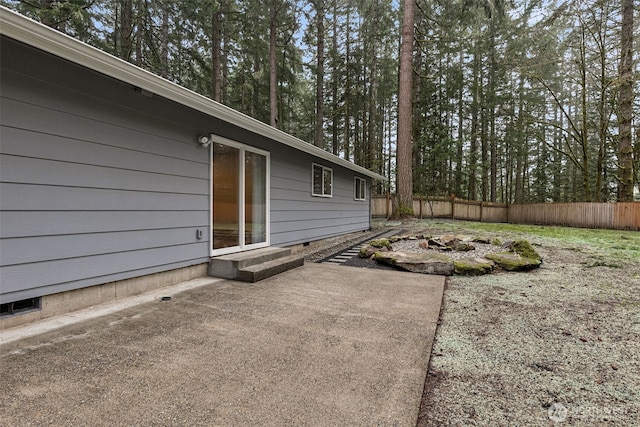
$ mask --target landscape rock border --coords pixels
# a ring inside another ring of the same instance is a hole
[[[478,276],[491,273],[495,271],[529,271],[540,267],[542,259],[529,242],[525,240],[517,240],[500,246],[500,251],[482,256],[472,256],[455,259],[446,255],[452,253],[471,252],[475,250],[474,243],[489,244],[490,240],[483,238],[468,238],[464,236],[452,235],[446,235],[435,237],[420,235],[393,236],[388,238],[374,239],[360,249],[359,254],[360,258],[374,259],[377,263],[390,266],[397,269],[421,274]],[[424,253],[416,253],[400,250],[394,250],[393,245],[401,241],[413,241],[422,249]],[[493,241],[493,245],[502,243]]]

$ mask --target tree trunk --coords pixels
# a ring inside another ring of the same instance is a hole
[[[489,119],[486,100],[487,94],[483,89],[484,79],[484,74],[481,70],[480,80],[481,84],[479,89],[481,102],[480,103],[481,108],[480,111],[480,127],[481,159],[481,201],[488,201],[489,174],[488,135]]]
[[[142,12],[142,0],[136,0],[136,18],[135,51],[135,65],[141,67],[143,63],[143,51],[142,49],[143,39],[142,35],[144,31],[143,25]]]
[[[331,113],[332,117],[332,153],[337,156],[339,152],[339,140],[338,136],[339,126],[338,101],[338,88],[339,70],[338,66],[339,62],[336,58],[338,55],[338,22],[337,17],[338,13],[336,0],[333,2],[332,19],[332,50],[333,54],[331,59],[332,67],[331,90],[332,88],[332,109]]]
[[[316,87],[316,109],[315,132],[314,142],[317,147],[324,148],[324,128],[323,124],[324,118],[324,0],[317,0],[316,4],[317,54]]]
[[[133,44],[132,31],[133,25],[132,21],[133,9],[132,0],[122,0],[121,2],[119,35],[120,47],[119,57],[127,61],[130,61],[132,56],[132,48]]]
[[[526,154],[524,152],[524,114],[525,116],[524,107],[524,76],[521,76],[519,80],[518,93],[518,112],[516,125],[515,158],[516,156],[515,179],[515,203],[523,203],[523,184],[522,180],[523,174],[523,158]]]
[[[401,213],[413,214],[413,187],[411,166],[412,162],[412,143],[411,139],[412,133],[412,96],[413,60],[414,22],[414,14],[415,0],[404,0],[400,54],[398,110],[397,163],[398,175],[397,180],[398,202]]]
[[[458,99],[458,130],[456,146],[456,158],[455,181],[455,194],[460,196],[462,192],[463,160],[463,148],[464,142],[463,138],[464,112],[464,89],[462,81],[459,88]],[[459,63],[464,64],[464,50],[460,47],[459,58]]]
[[[620,72],[620,93],[618,119],[619,123],[619,143],[618,150],[619,170],[618,201],[633,201],[634,176],[633,171],[633,157],[631,125],[633,112],[633,55],[633,0],[623,0],[622,7],[621,51]]]
[[[490,154],[490,202],[496,202],[497,180],[497,140],[495,128],[495,94],[496,64],[495,53],[496,49],[495,42],[496,34],[495,23],[495,18],[493,15],[490,20],[490,63],[488,81],[489,79],[488,110],[488,118],[490,126],[489,136]]]
[[[212,11],[212,28],[211,41],[212,39],[211,50],[212,64],[211,79],[213,99],[218,102],[222,102],[222,78],[221,74],[222,42],[222,17],[221,4],[218,3]]]
[[[471,200],[477,200],[477,178],[476,174],[477,168],[477,151],[478,129],[479,97],[478,92],[480,89],[479,81],[480,63],[478,42],[476,42],[473,63],[473,78],[472,93],[471,114],[472,118],[471,129],[470,148],[468,174],[469,172],[469,184],[468,198]]]
[[[344,103],[345,107],[344,118],[344,140],[343,144],[344,150],[344,158],[347,160],[351,160],[350,149],[350,136],[351,120],[350,115],[351,93],[351,75],[350,71],[351,69],[350,65],[351,57],[351,34],[350,5],[347,1],[346,12],[346,23],[345,46],[345,80]]]
[[[168,78],[168,55],[169,33],[169,11],[168,0],[163,0],[161,6],[162,14],[161,37],[160,69],[160,76],[164,78]]]
[[[277,120],[278,116],[277,105],[277,67],[276,56],[277,14],[277,0],[271,0],[270,5],[270,11],[269,32],[270,36],[269,51],[269,68],[270,84],[269,88],[270,108],[270,125],[277,128],[278,126]]]
[[[581,142],[582,164],[584,196],[584,200],[587,202],[591,202],[592,198],[590,182],[591,182],[590,178],[588,144],[588,130],[587,91],[587,75],[586,52],[585,29],[583,25],[582,29],[580,50],[581,60],[579,66],[580,70],[581,84],[581,129],[580,138]]]

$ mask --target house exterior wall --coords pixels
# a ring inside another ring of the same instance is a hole
[[[369,196],[363,201],[354,201],[354,172],[315,159],[311,156],[300,152],[294,152],[287,155],[280,155],[272,153],[271,194],[271,244],[284,246],[313,241],[355,231],[365,230],[370,227]],[[314,162],[333,169],[333,195],[329,198],[311,196],[311,169]]]
[[[209,175],[208,153],[192,140],[198,124],[185,122],[184,112],[172,111],[170,102],[143,96],[131,87],[36,50],[2,38],[0,179],[0,270],[2,303],[60,292],[208,262],[208,241],[196,239],[196,229],[202,229],[205,237],[209,224]]]
[[[209,259],[209,154],[195,142],[197,135],[212,133],[271,152],[271,244],[285,246],[369,228],[369,203],[352,199],[355,172],[242,129],[158,96],[148,97],[129,85],[3,37],[1,50],[0,111],[0,302],[4,303],[76,289],[204,263]],[[311,164],[315,162],[332,168],[334,173],[333,198],[311,197]],[[198,230],[203,230],[201,241],[195,237]]]

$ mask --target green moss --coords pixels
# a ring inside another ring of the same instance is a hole
[[[540,255],[539,255],[528,241],[524,240],[517,240],[512,243],[511,247],[514,252],[525,258],[537,259],[535,260],[541,261],[542,259]]]
[[[381,248],[385,247],[390,250],[392,249],[391,242],[386,238],[379,238],[381,239],[376,239],[369,242],[368,244],[376,248]]]
[[[415,215],[412,207],[401,204],[394,210],[393,218],[399,218],[412,217]]]
[[[474,259],[461,259],[459,260],[454,260],[454,270],[456,274],[463,275],[471,276],[482,275],[486,274],[491,273],[493,267],[493,263],[488,261],[484,262],[480,260]]]
[[[495,262],[501,267],[508,271],[528,271],[539,267],[541,263],[541,259],[537,259],[524,257],[512,252],[501,252],[487,255],[487,258]]]
[[[393,266],[397,265],[396,264],[396,260],[382,252],[375,252],[375,258],[376,262],[386,264]]]
[[[500,238],[496,237],[491,241],[491,245],[496,246],[502,246],[503,243]]]

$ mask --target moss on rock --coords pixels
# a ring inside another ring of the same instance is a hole
[[[420,254],[401,252],[375,252],[375,258],[378,263],[388,265],[398,269],[417,273],[441,275],[452,275],[454,272],[453,262],[449,257],[438,254],[430,254],[424,253]]]
[[[507,271],[528,271],[539,267],[541,263],[540,259],[524,257],[514,252],[499,252],[501,253],[488,254],[486,257],[494,262]]]
[[[511,248],[515,253],[525,258],[529,258],[539,260],[537,261],[542,261],[542,257],[537,253],[530,243],[526,240],[517,240],[512,243]]]
[[[392,249],[392,246],[390,241],[386,238],[381,238],[379,239],[375,239],[369,242],[368,244],[373,247],[378,248],[382,248],[384,247],[390,250]]]
[[[454,268],[455,274],[461,275],[472,276],[482,275],[491,273],[494,266],[494,262],[490,260],[481,258],[464,258],[466,259],[454,260]]]

